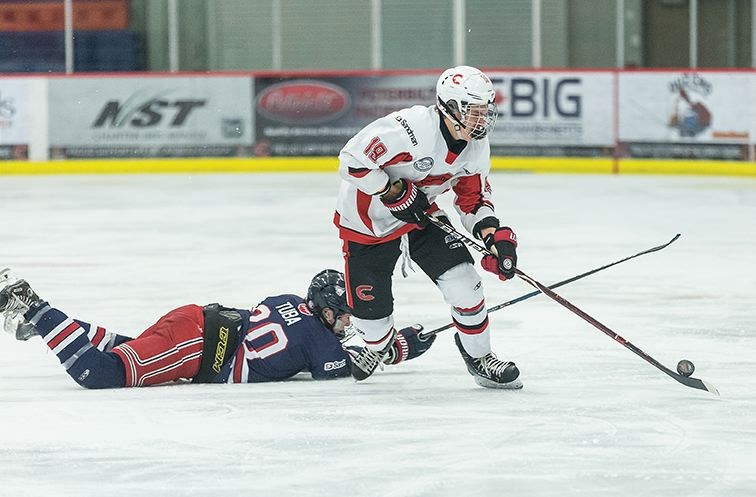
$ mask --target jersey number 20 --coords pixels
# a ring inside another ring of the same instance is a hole
[[[254,323],[261,322],[260,325],[249,330],[246,335],[245,340],[246,349],[250,352],[255,352],[256,357],[262,359],[266,358],[284,350],[288,343],[288,338],[285,333],[283,328],[280,324],[273,322],[264,322],[271,315],[271,311],[266,305],[259,305],[251,312],[250,321]],[[267,338],[260,347],[252,346],[252,342],[263,337]]]

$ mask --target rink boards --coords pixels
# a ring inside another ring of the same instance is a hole
[[[128,160],[124,159],[91,159],[38,162],[20,161],[0,161],[0,175],[57,174],[108,174],[191,173],[252,173],[335,172],[338,165],[336,157],[267,157],[263,158],[177,158]],[[712,175],[727,176],[756,176],[756,164],[752,162],[731,161],[631,159],[594,158],[508,157],[492,157],[492,171],[536,173],[616,174]]]

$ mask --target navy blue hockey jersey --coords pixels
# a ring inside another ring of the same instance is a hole
[[[289,378],[303,371],[309,371],[314,379],[326,379],[350,376],[351,358],[342,346],[340,340],[313,315],[300,296],[293,295],[282,295],[267,298],[251,311],[238,309],[245,324],[240,336],[237,350],[231,361],[223,367],[217,378],[216,382],[243,383],[277,381]]]

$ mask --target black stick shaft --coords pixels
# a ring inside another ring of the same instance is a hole
[[[580,317],[652,365],[685,386],[708,391],[719,396],[718,390],[712,384],[696,378],[683,376],[667,368],[642,350],[578,307],[562,297],[555,292],[516,268],[516,273],[521,279]],[[448,233],[454,234],[468,245],[483,254],[493,255],[489,250],[459,232],[451,226],[437,219],[430,217],[431,222]]]
[[[645,250],[633,255],[591,270],[550,285],[548,289],[555,289],[619,264],[638,257],[664,249],[679,238],[681,234],[677,234],[668,242],[664,244]],[[487,309],[488,313],[494,312],[501,309],[528,299],[543,293],[540,289],[534,291],[511,300],[491,307]],[[450,323],[441,327],[420,333],[420,338],[426,338],[451,328],[455,325]]]

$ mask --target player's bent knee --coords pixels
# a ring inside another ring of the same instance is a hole
[[[125,386],[125,374],[123,362],[115,353],[104,353],[92,347],[81,356],[67,372],[80,386],[89,389],[96,389],[119,388]]]
[[[437,285],[442,293],[446,303],[454,307],[469,308],[479,305],[484,298],[483,288],[481,278],[471,263],[462,263],[450,269],[441,275],[437,281]]]

